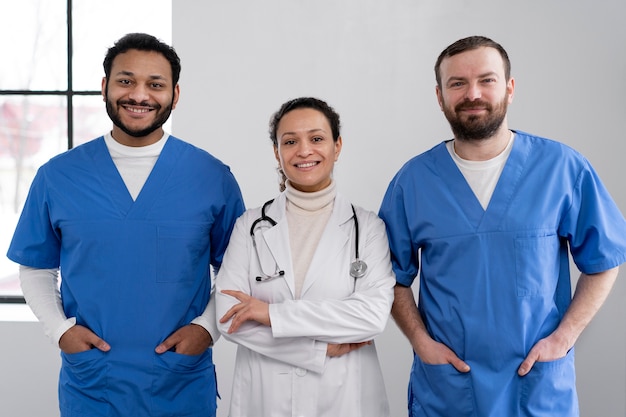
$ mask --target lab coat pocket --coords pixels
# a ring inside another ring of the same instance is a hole
[[[533,297],[548,294],[552,295],[556,290],[555,286],[557,281],[554,277],[558,276],[560,263],[559,251],[560,247],[559,237],[555,234],[541,234],[543,235],[517,237],[515,241],[515,249],[516,285],[518,297]]]
[[[154,363],[155,378],[152,385],[153,411],[159,413],[152,416],[187,415],[191,416],[200,415],[213,415],[216,408],[216,398],[217,394],[215,369],[211,359],[211,350],[199,355],[184,355],[169,351],[157,356]]]
[[[203,273],[199,275],[194,269],[203,266],[208,272],[208,255],[210,248],[210,225],[203,223],[188,223],[164,226],[159,226],[157,230],[157,282],[176,282],[191,281],[198,276],[207,277]],[[205,255],[207,260],[205,266],[197,261]]]
[[[78,415],[105,415],[108,408],[107,402],[108,376],[108,363],[105,359],[106,353],[95,348],[78,353],[68,354],[61,351],[62,366],[59,381],[60,386],[59,395],[60,408],[69,412],[79,412],[88,413]],[[90,398],[95,401],[85,401],[85,398]],[[97,411],[91,407],[98,407]]]
[[[430,365],[422,362],[416,357],[416,365],[413,370],[410,383],[410,401],[409,408],[411,412],[411,417],[438,415],[461,417],[475,416],[473,404],[473,392],[470,374],[457,371],[451,364]]]
[[[536,362],[530,372],[525,376],[521,378],[520,404],[524,415],[530,415],[539,417],[566,416],[570,417],[579,415],[578,405],[575,382],[574,353],[572,349],[564,358],[548,362]]]

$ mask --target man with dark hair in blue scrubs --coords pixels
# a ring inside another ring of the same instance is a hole
[[[113,127],[112,132],[53,158],[40,168],[33,182],[7,255],[20,265],[20,278],[25,298],[51,338],[60,345],[62,360],[59,384],[61,417],[165,416],[208,417],[216,414],[216,378],[210,348],[218,336],[213,303],[209,303],[211,288],[211,267],[219,268],[236,218],[245,210],[240,190],[228,167],[208,153],[166,133],[162,127],[179,100],[180,61],[174,49],[150,35],[137,33],[124,36],[109,49],[105,59],[102,93]],[[62,277],[59,293],[57,284],[59,269]]]

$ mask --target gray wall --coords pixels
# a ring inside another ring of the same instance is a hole
[[[426,150],[452,135],[435,101],[433,65],[439,51],[456,39],[473,34],[488,35],[504,45],[512,60],[517,93],[509,112],[510,127],[557,139],[578,149],[591,160],[623,212],[626,212],[626,193],[620,169],[626,145],[619,127],[626,114],[626,26],[621,22],[626,10],[623,0],[576,1],[532,0],[518,3],[499,0],[468,1],[370,0],[252,0],[214,1],[188,0],[173,2],[173,40],[183,62],[180,106],[174,111],[173,133],[206,149],[230,165],[240,183],[248,206],[257,206],[277,193],[275,163],[267,134],[267,118],[285,100],[302,95],[313,95],[328,100],[342,115],[344,147],[335,175],[340,191],[360,205],[376,211],[391,175],[411,156]],[[606,304],[577,343],[578,383],[582,417],[622,417],[626,415],[626,302],[626,266]],[[0,416],[57,416],[56,385],[59,352],[43,337],[39,323],[0,321]],[[391,320],[386,331],[377,341],[393,417],[406,415],[405,396],[411,357],[410,346]],[[221,339],[215,351],[221,395],[219,417],[227,414],[235,346]]]

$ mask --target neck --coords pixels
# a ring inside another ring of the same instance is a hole
[[[123,145],[133,147],[141,147],[151,145],[157,142],[162,138],[164,134],[164,130],[161,128],[157,129],[149,134],[145,136],[140,137],[136,137],[129,135],[114,125],[112,130],[111,135],[115,141]]]

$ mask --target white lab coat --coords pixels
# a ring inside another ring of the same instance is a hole
[[[250,226],[261,214],[260,208],[249,210],[238,219],[216,281],[216,298],[217,318],[222,317],[238,300],[220,293],[224,289],[240,290],[270,304],[271,328],[249,320],[233,334],[226,333],[231,322],[217,325],[225,338],[238,344],[231,398],[230,417],[339,417],[387,417],[389,410],[384,383],[374,343],[339,357],[326,357],[327,344],[370,341],[383,331],[389,318],[395,281],[391,266],[385,225],[374,213],[355,207],[359,222],[359,256],[369,265],[365,277],[355,279],[348,274],[355,255],[355,231],[351,204],[340,195],[336,196],[333,210],[305,278],[300,299],[294,299],[294,282],[287,220],[285,215],[286,197],[282,192],[268,208],[266,214],[277,222],[275,227],[264,221],[256,233],[258,252],[263,269],[268,274],[274,273],[277,263],[285,275],[260,283],[255,279],[261,273],[250,235]]]

